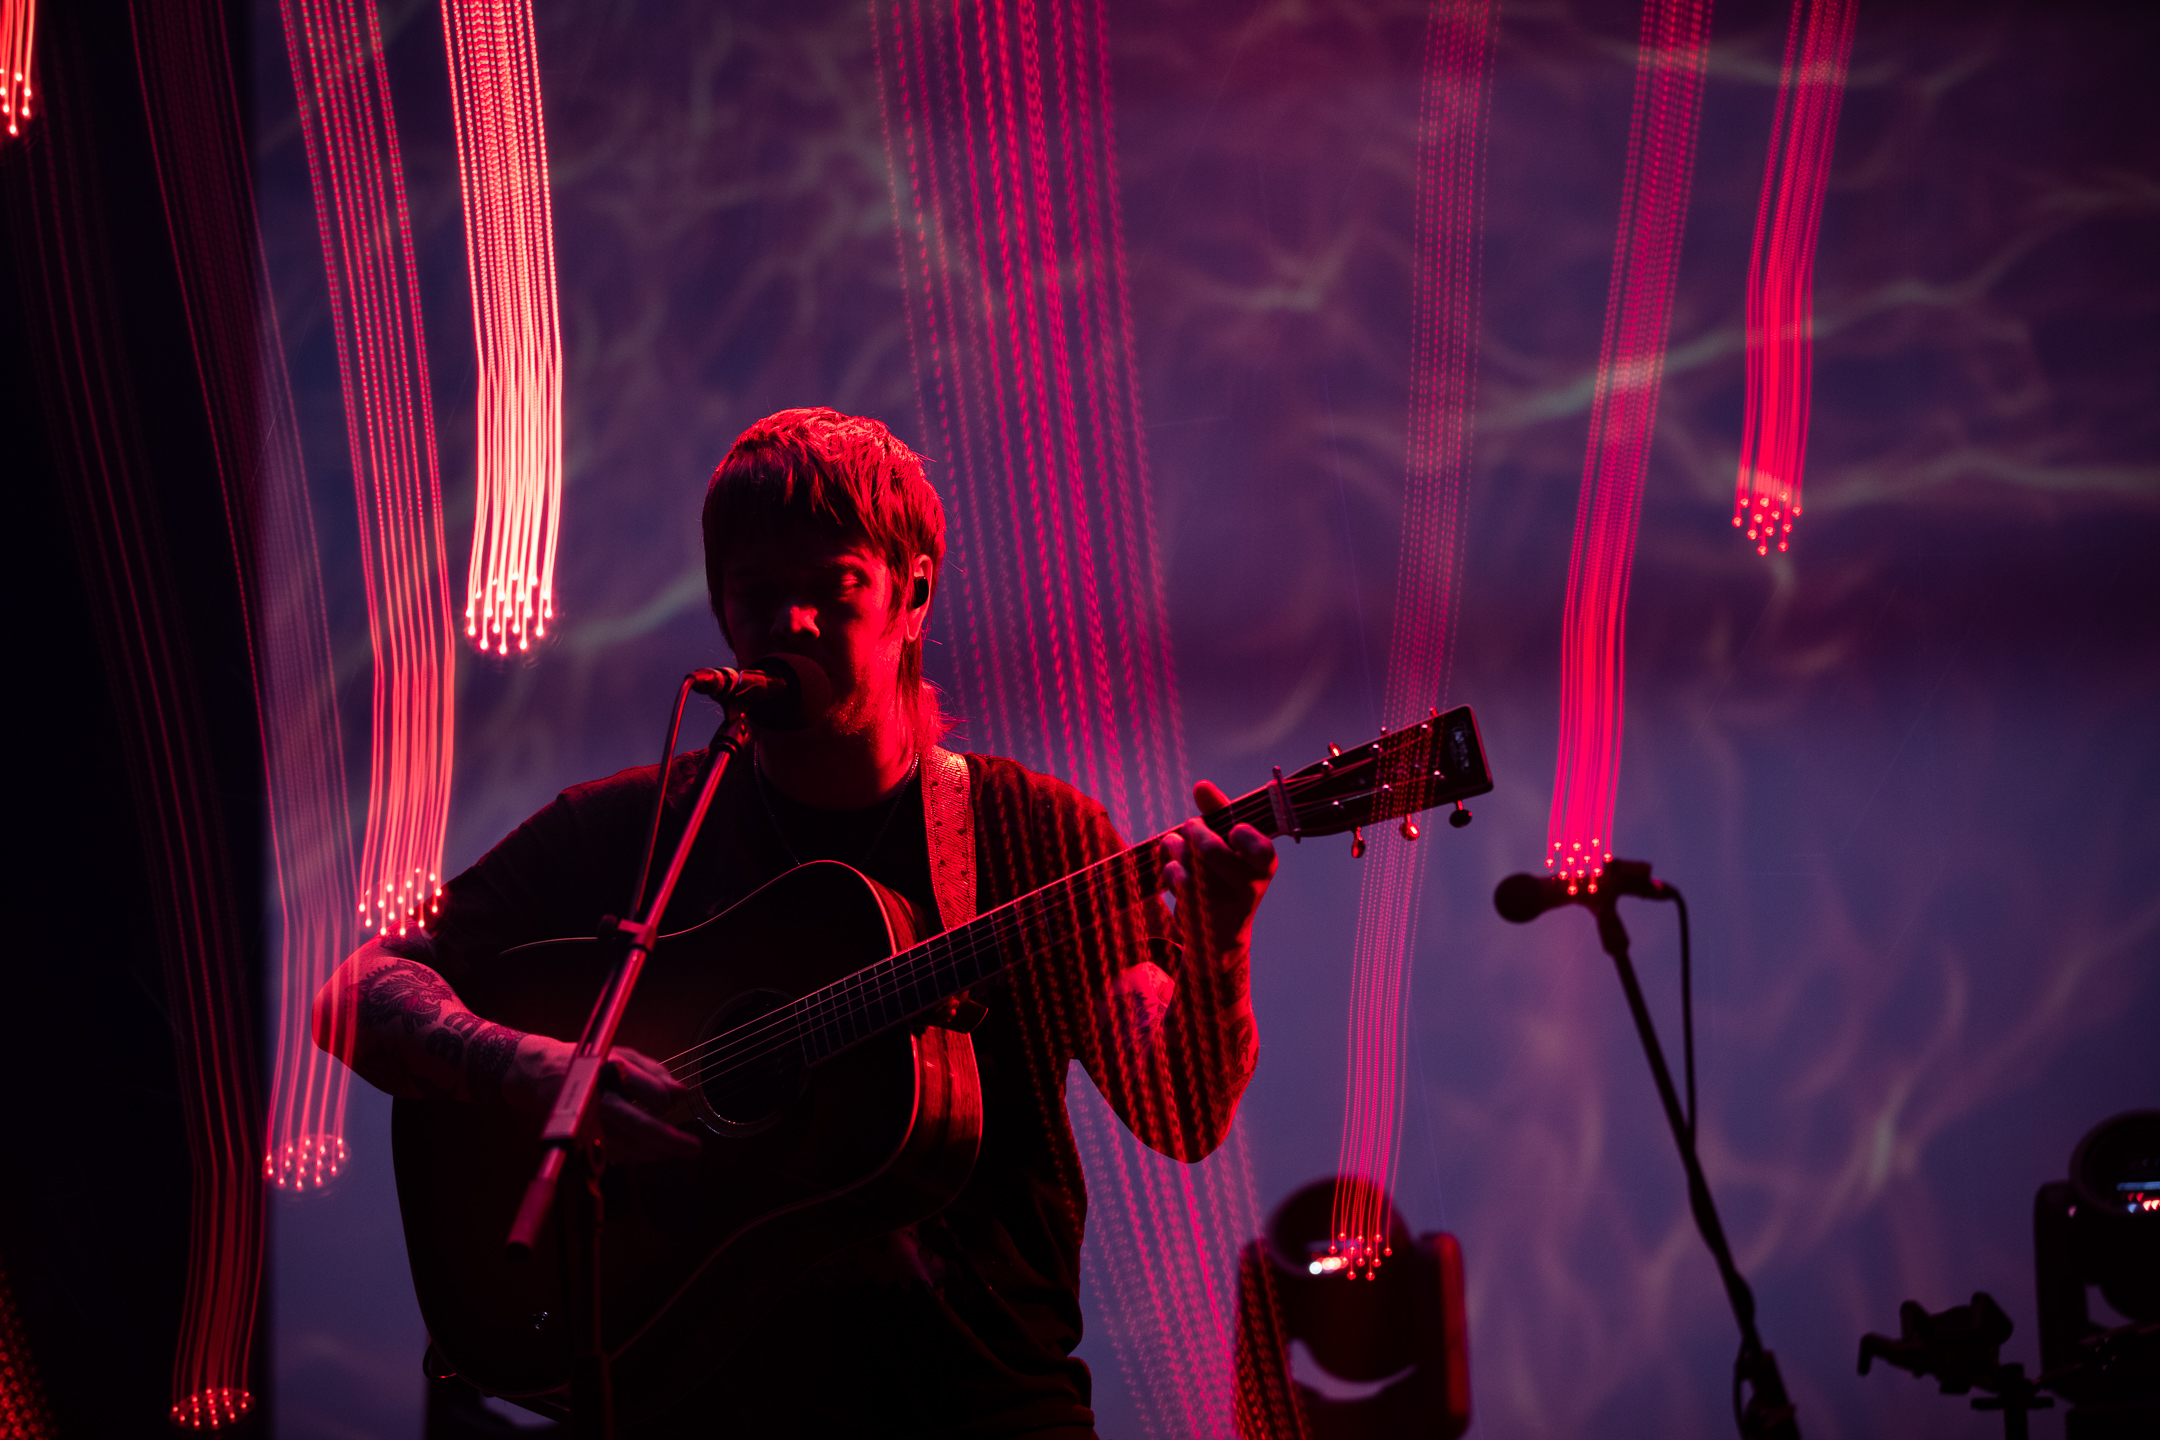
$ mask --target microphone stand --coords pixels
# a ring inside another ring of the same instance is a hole
[[[1712,1253],[1741,1332],[1741,1349],[1735,1363],[1733,1405],[1742,1440],[1799,1440],[1795,1409],[1783,1386],[1773,1353],[1763,1346],[1756,1327],[1754,1296],[1735,1264],[1698,1158],[1693,1128],[1684,1113],[1631,960],[1629,937],[1617,914],[1618,890],[1610,889],[1587,901],[1596,916],[1600,942],[1615,964],[1686,1173],[1690,1207],[1701,1236]],[[1672,899],[1679,901],[1678,891],[1666,885]],[[1743,1401],[1743,1386],[1753,1390]]]
[[[605,1165],[596,1125],[598,1097],[620,1079],[608,1054],[687,859],[729,763],[746,745],[749,735],[740,700],[731,700],[709,749],[694,808],[658,888],[641,917],[631,922],[605,916],[597,939],[614,956],[610,971],[590,1014],[541,1137],[546,1152],[526,1192],[506,1244],[513,1259],[529,1259],[560,1189],[565,1205],[558,1229],[572,1348],[570,1424],[577,1440],[614,1440],[613,1400],[609,1363],[602,1340],[599,1232],[605,1217],[600,1184]]]

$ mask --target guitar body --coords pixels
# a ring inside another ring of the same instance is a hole
[[[972,1042],[952,1029],[900,1027],[881,1033],[811,1068],[775,1061],[710,1075],[698,1091],[697,1118],[669,1117],[705,1140],[699,1160],[609,1167],[603,1178],[602,1340],[612,1358],[619,1417],[629,1422],[664,1409],[689,1391],[756,1326],[771,1299],[816,1261],[852,1243],[923,1220],[946,1205],[966,1182],[980,1142],[982,1113]],[[541,1403],[568,1386],[571,1353],[553,1220],[529,1262],[508,1260],[503,1241],[541,1155],[539,1117],[453,1101],[396,1101],[393,1158],[418,1301],[439,1353],[463,1378],[487,1392]],[[666,1062],[795,998],[859,971],[915,942],[906,903],[849,867],[823,861],[795,868],[704,925],[663,938],[647,961],[616,1042]],[[575,1042],[607,969],[597,941],[567,940],[517,947],[459,990],[464,1001],[485,1019]]]

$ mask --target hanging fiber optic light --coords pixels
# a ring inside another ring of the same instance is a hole
[[[245,143],[220,13],[212,0],[166,0],[132,10],[137,66],[195,361],[217,457],[227,525],[246,623],[261,741],[270,848],[268,867],[278,910],[270,960],[278,976],[278,1039],[263,1166],[264,1177],[281,1190],[321,1187],[336,1175],[348,1157],[343,1131],[349,1072],[312,1042],[309,1000],[355,939],[350,819],[320,564],[296,418],[266,276]]]
[[[358,918],[364,929],[403,933],[438,904],[453,749],[454,643],[445,563],[439,476],[413,244],[388,82],[374,6],[361,0],[284,0],[282,15],[311,174],[346,411],[348,448],[360,517],[359,538],[374,660],[370,744],[370,800],[359,867]]]
[[[1644,479],[1648,467],[1690,182],[1708,47],[1710,0],[1645,0],[1619,221],[1573,541],[1562,630],[1560,739],[1545,865],[1569,884],[1594,890],[1609,856],[1622,731],[1626,602]]]
[[[1855,23],[1857,0],[1794,0],[1756,225],[1748,284],[1746,407],[1733,520],[1760,554],[1787,550],[1800,505],[1811,396],[1813,320],[1812,287],[1815,254]]]
[[[1483,166],[1496,7],[1491,0],[1449,0],[1434,6],[1428,27],[1419,145],[1412,309],[1411,397],[1401,556],[1383,721],[1393,731],[1421,723],[1444,701],[1454,636],[1463,540],[1462,510],[1470,463],[1478,336]],[[1365,862],[1353,951],[1348,1069],[1338,1173],[1373,1180],[1332,1189],[1336,1269],[1348,1278],[1368,1277],[1390,1254],[1390,1203],[1403,1097],[1400,1091],[1407,983],[1425,866],[1414,820],[1406,819],[1398,842],[1380,845]]]
[[[478,359],[476,502],[465,611],[465,635],[482,650],[523,651],[544,634],[553,615],[553,578],[561,510],[561,353],[551,211],[537,46],[530,0],[444,0],[442,17],[449,62]]]
[[[896,238],[927,451],[946,460],[958,563],[947,568],[954,656],[973,743],[1061,777],[1102,800],[1124,834],[1165,826],[1186,812],[1186,764],[1141,415],[1120,205],[1105,10],[1098,0],[992,0],[956,7],[882,0],[871,11],[896,211]],[[1228,1434],[1232,1426],[1235,1249],[1258,1223],[1240,1130],[1205,1165],[1181,1165],[1140,1144],[1087,1086],[1074,1086],[1068,1110],[1100,1221],[1090,1245],[1109,1306],[1102,1319],[1152,1435]],[[1091,1073],[1131,1072],[1146,1029],[1098,1016]],[[1137,1129],[1162,1135],[1178,1124],[1154,1077],[1135,1082],[1123,1102]],[[1196,1040],[1196,1066],[1243,1063],[1212,1048],[1237,1039],[1213,1034]],[[1023,985],[1023,1004],[1056,1004],[1055,994]]]

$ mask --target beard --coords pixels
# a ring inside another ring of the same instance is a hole
[[[810,733],[823,733],[835,739],[853,741],[871,738],[897,727],[905,729],[906,710],[899,703],[896,681],[894,677],[881,684],[862,685],[834,697],[821,722],[813,727]]]
[[[808,728],[794,733],[804,739],[821,738],[851,744],[874,742],[888,735],[896,735],[904,741],[912,735],[919,706],[914,696],[902,697],[901,673],[906,669],[903,653],[889,668],[881,665],[870,671],[839,673],[818,656],[795,651],[789,652],[824,668],[835,689],[823,715]],[[901,615],[895,612],[883,638],[890,638],[901,627]]]

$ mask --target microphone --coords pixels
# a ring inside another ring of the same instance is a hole
[[[802,730],[822,714],[831,701],[831,682],[822,668],[807,658],[784,652],[778,652],[742,669],[722,668],[697,670],[691,676],[692,690],[738,708],[748,719],[770,730]]]
[[[1527,923],[1547,911],[1569,903],[1597,907],[1605,896],[1631,895],[1654,900],[1672,900],[1678,892],[1652,876],[1649,862],[1611,859],[1605,865],[1595,895],[1579,884],[1579,893],[1568,894],[1568,882],[1560,877],[1517,873],[1501,881],[1494,892],[1494,906],[1502,918],[1517,924]]]

